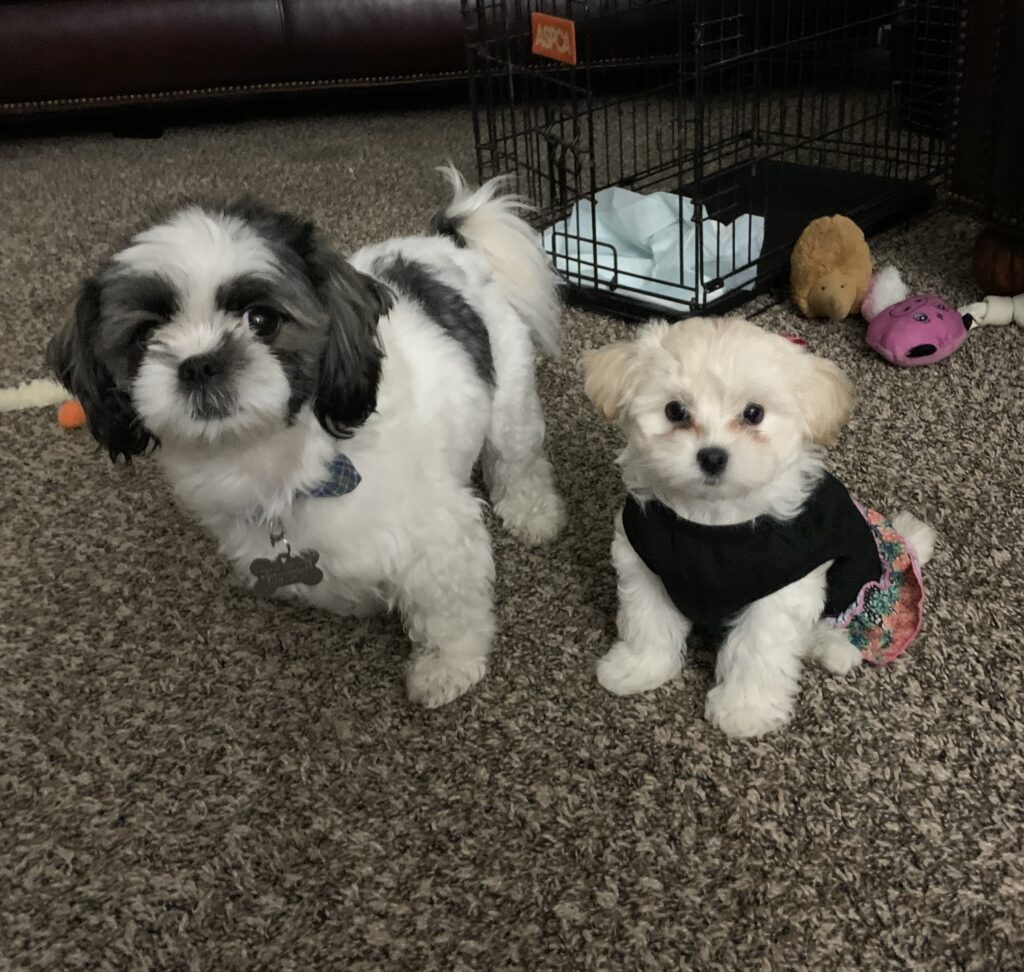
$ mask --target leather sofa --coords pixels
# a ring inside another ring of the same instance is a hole
[[[392,88],[443,82],[461,82],[467,75],[466,38],[460,0],[0,0],[0,120],[88,110],[250,99],[264,95]],[[592,27],[580,33],[591,62],[608,67],[612,78],[634,59],[671,56],[678,42],[676,4],[591,0]],[[800,22],[814,14],[816,29],[825,29],[832,13],[817,0],[787,0],[782,7],[753,0],[739,0],[762,45],[772,42],[781,28],[780,9]],[[564,11],[566,4],[549,0],[469,0],[484,25],[525,35],[531,8]],[[894,0],[862,0],[864,16],[889,6]],[[685,18],[696,10],[692,0],[679,0]]]
[[[204,101],[279,93],[369,88],[462,79],[467,71],[460,0],[0,0],[0,118],[82,110]]]

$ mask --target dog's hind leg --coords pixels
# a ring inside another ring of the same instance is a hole
[[[496,377],[491,421],[482,457],[484,473],[494,510],[510,532],[527,544],[536,545],[552,540],[560,531],[566,520],[564,505],[556,489],[552,467],[544,451],[544,420],[535,382],[533,352],[527,328],[509,308],[507,327],[498,328],[500,345],[495,355]]]
[[[495,629],[492,601],[494,569],[490,540],[482,518],[481,503],[466,486],[456,493],[456,501],[437,507],[430,519],[428,531],[418,538],[416,558],[400,572],[396,582],[398,605],[415,648],[407,676],[407,685],[410,699],[433,709],[457,698],[483,677]]]

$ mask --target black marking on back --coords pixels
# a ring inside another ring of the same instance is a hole
[[[453,218],[442,209],[432,217],[430,224],[430,232],[435,235],[440,235],[448,238],[458,247],[463,249],[466,245],[466,241],[459,229],[462,222],[461,218]]]
[[[441,329],[464,348],[480,377],[491,386],[495,386],[495,372],[488,332],[480,315],[466,300],[460,292],[435,277],[426,266],[398,255],[391,258],[382,258],[374,264],[373,271],[401,292],[416,300]]]

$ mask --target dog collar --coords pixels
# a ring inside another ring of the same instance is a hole
[[[361,478],[352,461],[345,455],[339,453],[331,459],[327,466],[327,476],[320,482],[310,489],[298,492],[296,496],[306,496],[316,498],[324,498],[341,496],[353,491],[360,482]]]
[[[331,458],[326,467],[326,476],[311,488],[296,490],[293,498],[327,498],[341,496],[353,491],[361,481],[361,477],[351,460],[344,454],[339,453]],[[263,506],[255,506],[248,518],[251,522],[256,523],[267,520]]]
[[[273,560],[258,557],[252,561],[249,569],[255,580],[255,593],[265,597],[271,597],[278,588],[295,584],[314,586],[322,580],[323,574],[317,563],[320,557],[316,550],[306,549],[293,554],[280,518],[274,517],[267,523],[272,549],[280,551]],[[297,491],[295,497],[322,498],[338,497],[353,491],[362,480],[350,458],[339,453],[328,462],[325,477],[311,488]],[[257,519],[265,519],[261,508],[257,513]]]

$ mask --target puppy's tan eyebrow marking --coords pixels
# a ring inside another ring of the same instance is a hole
[[[747,424],[740,418],[735,418],[729,421],[729,430],[744,433],[756,441],[761,442],[768,442],[769,438],[759,427]]]
[[[692,433],[698,435],[704,435],[704,430],[700,423],[695,420],[691,419],[688,424],[673,424],[672,428],[661,434],[663,436],[670,436],[676,433],[681,432]]]

